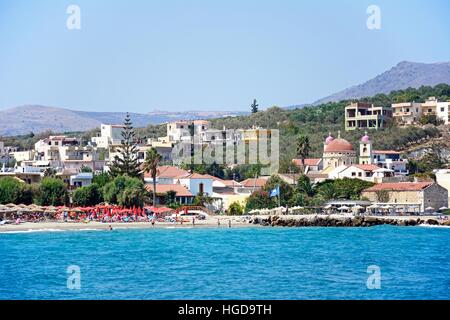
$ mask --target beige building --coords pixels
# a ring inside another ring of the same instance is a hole
[[[395,121],[400,124],[405,125],[410,125],[418,122],[423,115],[435,115],[438,119],[442,120],[444,124],[449,124],[450,106],[450,101],[440,101],[435,97],[430,97],[423,103],[407,102],[392,104],[392,108],[394,111],[393,116]]]
[[[373,129],[377,130],[385,128],[387,124],[392,118],[392,109],[389,107],[384,107],[376,106],[372,104],[359,102],[352,103],[345,108],[345,130],[347,131],[359,129],[367,130],[368,129]]]
[[[410,125],[415,123],[419,121],[419,120],[422,115],[422,108],[421,103],[411,102],[405,102],[401,103],[392,104],[393,113],[393,117],[395,122],[401,125]]]
[[[438,170],[435,170],[434,172],[436,177],[436,181],[439,185],[443,187],[449,192],[450,192],[450,169],[442,169]]]
[[[433,211],[438,210],[443,207],[448,207],[448,191],[444,187],[432,182],[402,182],[398,183],[382,183],[374,185],[374,186],[363,191],[362,197],[366,198],[375,204],[381,206],[391,206],[393,210],[407,212],[425,212],[428,208],[432,208]]]

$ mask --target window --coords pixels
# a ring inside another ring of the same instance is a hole
[[[203,194],[204,192],[204,185],[205,184],[201,183],[199,185],[199,193]]]
[[[359,177],[362,177],[362,173],[360,171],[358,174]]]
[[[445,108],[443,107],[441,107],[441,112],[445,112]]]

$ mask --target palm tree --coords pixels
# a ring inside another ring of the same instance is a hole
[[[305,165],[304,162],[305,160],[309,155],[311,148],[309,137],[304,135],[300,135],[297,139],[297,145],[296,149],[297,153],[301,160],[301,168],[303,175],[304,173],[304,169]]]
[[[325,200],[334,200],[338,198],[339,197],[339,193],[338,191],[332,183],[328,183],[323,185],[319,188],[319,195]]]
[[[159,164],[162,160],[162,156],[158,154],[157,150],[156,149],[152,147],[151,149],[147,150],[145,160],[143,166],[143,172],[149,172],[152,178],[153,182],[153,206],[157,205],[156,204],[156,176],[158,172],[158,168],[157,170]]]

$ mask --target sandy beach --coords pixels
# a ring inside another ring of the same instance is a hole
[[[34,222],[28,222],[17,224],[12,224],[0,225],[0,232],[26,232],[39,231],[90,230],[109,230],[110,226],[114,229],[135,229],[158,228],[182,228],[203,227],[228,228],[231,220],[231,227],[258,227],[260,224],[253,224],[243,217],[235,216],[211,216],[204,220],[195,219],[195,225],[192,224],[192,220],[183,223],[157,222],[153,225],[149,222],[135,222],[125,223],[121,222],[109,223],[105,223],[93,221],[89,222],[65,222],[53,221],[32,223]],[[312,220],[318,218],[349,219],[341,215],[282,215],[283,219],[307,219]],[[423,220],[433,219],[442,222],[435,216],[375,216],[372,218],[383,219],[394,219],[399,221],[414,220],[420,219]],[[251,218],[267,219],[269,216],[265,215],[251,216]]]
[[[51,231],[58,230],[62,231],[67,230],[109,230],[110,226],[114,229],[135,229],[158,228],[181,228],[204,227],[212,227],[229,228],[229,223],[231,220],[231,227],[256,226],[241,217],[233,216],[216,216],[214,217],[210,217],[204,220],[195,219],[195,225],[193,225],[191,217],[189,218],[190,222],[177,223],[165,222],[156,222],[153,226],[151,222],[135,222],[125,223],[121,222],[109,223],[105,223],[93,221],[87,222],[65,222],[59,221],[37,222],[28,222],[17,224],[10,224],[0,225],[0,232],[14,232],[19,231],[21,232],[46,230]]]

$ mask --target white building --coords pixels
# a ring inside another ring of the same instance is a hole
[[[101,148],[108,149],[109,147],[121,145],[122,139],[122,132],[125,126],[121,125],[117,125],[101,124],[100,128],[101,130],[100,134],[96,137],[92,137],[91,140],[97,148]]]
[[[77,139],[64,136],[51,136],[37,142],[35,145],[35,152],[34,163],[29,163],[29,161],[24,161],[28,164],[35,166],[49,166],[59,170],[66,170],[74,173],[79,172],[82,167],[89,167],[94,171],[103,169],[104,161],[100,161],[94,147],[90,146],[82,147]]]
[[[167,124],[167,137],[162,137],[171,142],[177,142],[185,140],[190,140],[191,136],[191,130],[193,129],[194,135],[201,136],[202,133],[210,128],[210,122],[206,120],[195,120],[193,121],[179,121],[171,122]]]
[[[81,172],[70,176],[70,186],[77,187],[81,187],[88,186],[91,184],[92,184],[93,177],[93,173],[91,172]]]
[[[408,102],[393,104],[392,103],[392,107],[394,111],[393,116],[397,123],[406,125],[410,125],[418,122],[422,115],[434,115],[443,122],[448,125],[449,121],[450,101],[440,101],[435,97],[429,97],[424,103]]]

